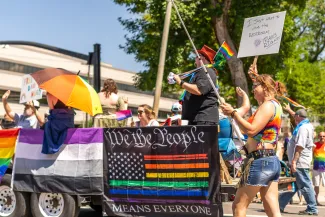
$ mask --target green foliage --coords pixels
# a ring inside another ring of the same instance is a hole
[[[285,83],[291,98],[296,101],[305,106],[313,116],[317,116],[320,122],[324,124],[325,118],[325,99],[324,95],[325,91],[325,75],[324,70],[321,65],[321,63],[311,63],[306,60],[301,62],[297,62],[292,60],[293,59],[288,59],[286,63],[286,68],[278,73],[278,78]]]
[[[258,62],[259,74],[270,74],[287,84],[289,96],[310,109],[313,114],[319,118],[321,122],[325,120],[325,113],[324,92],[325,82],[323,52],[325,48],[325,5],[324,0],[271,0],[267,1],[257,0],[232,0],[230,10],[226,12],[226,27],[237,50],[239,48],[244,18],[282,11],[287,12],[279,54],[260,56]],[[135,82],[137,87],[143,90],[154,90],[158,68],[160,48],[167,1],[155,0],[114,0],[115,3],[126,6],[129,12],[135,15],[132,19],[118,18],[121,23],[129,33],[126,37],[126,44],[121,46],[127,53],[135,54],[137,61],[144,63],[145,69],[135,76]],[[217,50],[219,46],[216,39],[216,34],[213,27],[212,18],[224,15],[223,6],[228,0],[194,0],[192,1],[175,1],[182,17],[194,42],[198,49],[205,44]],[[178,85],[168,85],[166,78],[170,71],[177,73],[184,72],[196,68],[194,64],[194,54],[189,40],[174,10],[173,9],[171,19],[163,82],[163,92],[179,92]],[[221,95],[231,102],[235,101],[235,93],[231,76],[227,67],[219,73]],[[245,71],[247,71],[253,60],[253,57],[242,59]]]
[[[315,132],[317,133],[317,136],[320,132],[324,132],[325,130],[325,126],[320,125],[315,128]]]

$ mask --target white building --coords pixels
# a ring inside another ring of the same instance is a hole
[[[87,77],[88,72],[87,55],[82,54],[46,45],[30,42],[8,41],[0,42],[0,95],[1,97],[6,90],[11,90],[12,93],[8,100],[12,109],[16,112],[21,113],[23,110],[23,106],[19,103],[19,99],[21,84],[21,77],[26,74],[29,74],[44,68],[62,68],[77,73],[80,71],[81,76]],[[154,92],[146,91],[141,91],[134,86],[133,77],[136,73],[115,68],[111,65],[106,63],[101,63],[101,82],[108,78],[114,79],[118,85],[119,95],[128,97],[129,107],[133,112],[133,115],[137,115],[136,113],[138,105],[143,104],[153,105]],[[158,117],[161,119],[165,119],[170,110],[173,103],[177,101],[177,96],[169,96],[169,99],[163,94],[160,100],[160,107]],[[85,119],[85,113],[78,110],[75,119],[76,123],[82,123]],[[48,112],[48,109],[45,98],[40,100],[41,104],[40,112]],[[0,109],[0,117],[3,117],[5,112],[1,102]],[[92,81],[92,67],[90,67],[90,81]]]

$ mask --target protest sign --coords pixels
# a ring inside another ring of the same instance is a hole
[[[269,54],[278,53],[279,51],[282,34],[286,12],[286,11],[248,18],[245,19],[243,29],[239,50],[237,57],[239,58],[244,57],[255,56]]]
[[[42,98],[42,92],[43,92],[39,87],[35,80],[34,79],[31,75],[26,75],[22,77],[22,83],[20,97],[20,103],[23,103],[28,102],[33,100],[37,100]]]
[[[106,151],[104,170],[104,209],[108,216],[198,216],[210,216],[219,217],[223,216],[220,189],[220,162],[216,136],[217,126],[183,126],[180,127],[111,128],[104,130],[104,144]]]

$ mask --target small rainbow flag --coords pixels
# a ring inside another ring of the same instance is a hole
[[[120,110],[122,111],[117,111],[116,114],[117,120],[120,121],[126,119],[130,117],[132,117],[132,111],[130,110]]]
[[[229,60],[234,54],[234,52],[230,49],[229,45],[225,42],[223,42],[223,43],[220,48],[221,49],[219,49],[222,54],[224,55],[227,60]]]
[[[10,163],[15,151],[15,147],[17,139],[19,132],[20,129],[9,129],[7,130],[0,130],[0,182],[5,174],[8,167]]]

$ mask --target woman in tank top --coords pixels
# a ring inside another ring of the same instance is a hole
[[[276,96],[283,95],[286,91],[285,87],[282,83],[274,81],[269,75],[261,74],[254,79],[253,88],[254,97],[258,102],[259,106],[254,114],[246,121],[231,105],[226,103],[220,106],[225,114],[231,116],[237,123],[243,133],[249,137],[246,144],[247,156],[244,163],[242,177],[238,184],[238,188],[233,206],[233,212],[235,217],[242,217],[246,216],[246,211],[248,206],[258,192],[260,192],[262,198],[265,211],[268,216],[281,216],[278,199],[278,181],[280,174],[280,163],[275,151],[279,133],[280,134],[282,109],[280,103],[276,100]],[[249,73],[257,74],[256,67],[251,66]]]
[[[116,112],[122,110],[126,110],[127,108],[127,101],[118,96],[118,90],[116,82],[112,79],[106,79],[103,85],[102,89],[98,94],[103,111],[103,114],[100,114],[95,117],[94,122],[94,127],[102,127],[106,128],[111,127],[122,127],[126,125],[127,121],[128,120],[118,121],[116,119]]]

